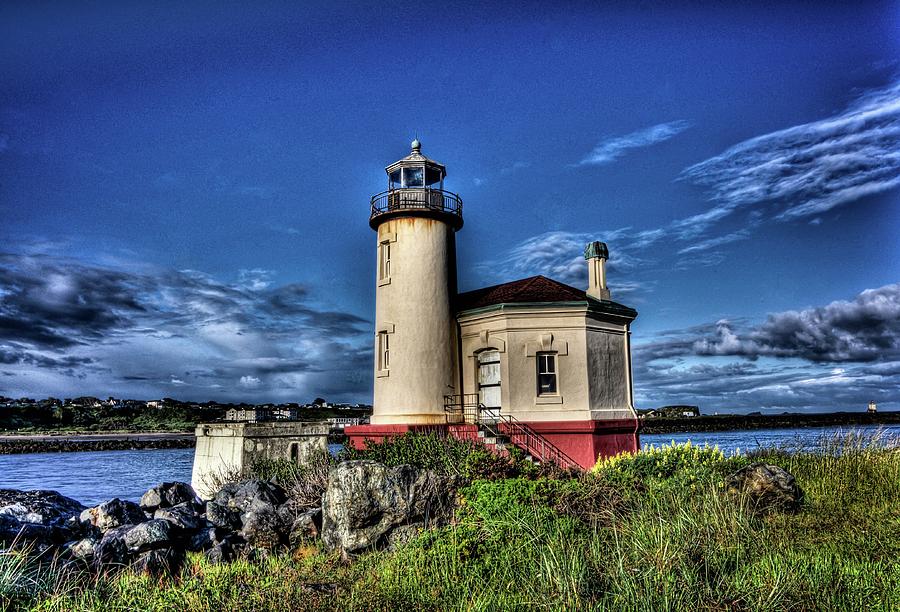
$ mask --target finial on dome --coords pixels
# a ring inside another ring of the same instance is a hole
[[[421,146],[421,142],[417,138],[412,141],[411,146],[413,152],[416,153],[420,153]]]

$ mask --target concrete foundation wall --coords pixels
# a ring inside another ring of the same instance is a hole
[[[329,429],[328,423],[296,422],[271,422],[267,423],[229,423],[199,424],[195,430],[196,442],[191,484],[200,497],[209,498],[215,493],[215,485],[224,475],[236,473],[248,468],[258,459],[293,459],[300,463],[305,462],[314,453],[328,453],[327,440]]]

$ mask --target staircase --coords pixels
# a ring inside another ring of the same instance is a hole
[[[563,469],[583,469],[578,463],[550,441],[525,423],[508,414],[502,414],[499,408],[487,408],[479,400],[479,394],[445,395],[444,408],[449,425],[475,425],[477,429],[477,441],[493,451],[505,454],[509,445],[515,446],[525,452],[527,460],[542,463],[553,463]]]

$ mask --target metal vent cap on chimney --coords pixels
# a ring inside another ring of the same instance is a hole
[[[584,250],[584,258],[587,260],[596,258],[609,259],[609,254],[606,243],[599,241],[594,241],[587,244]]]

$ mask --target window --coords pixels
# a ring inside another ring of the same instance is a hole
[[[384,241],[379,244],[379,280],[389,279],[391,274],[391,250],[390,241]]]
[[[552,395],[557,393],[557,380],[556,357],[556,353],[537,353],[537,360],[538,395]]]
[[[381,331],[378,335],[379,359],[378,369],[384,371],[389,370],[390,363],[389,334],[385,331]]]
[[[423,187],[424,179],[424,167],[409,167],[403,169],[403,187]]]

